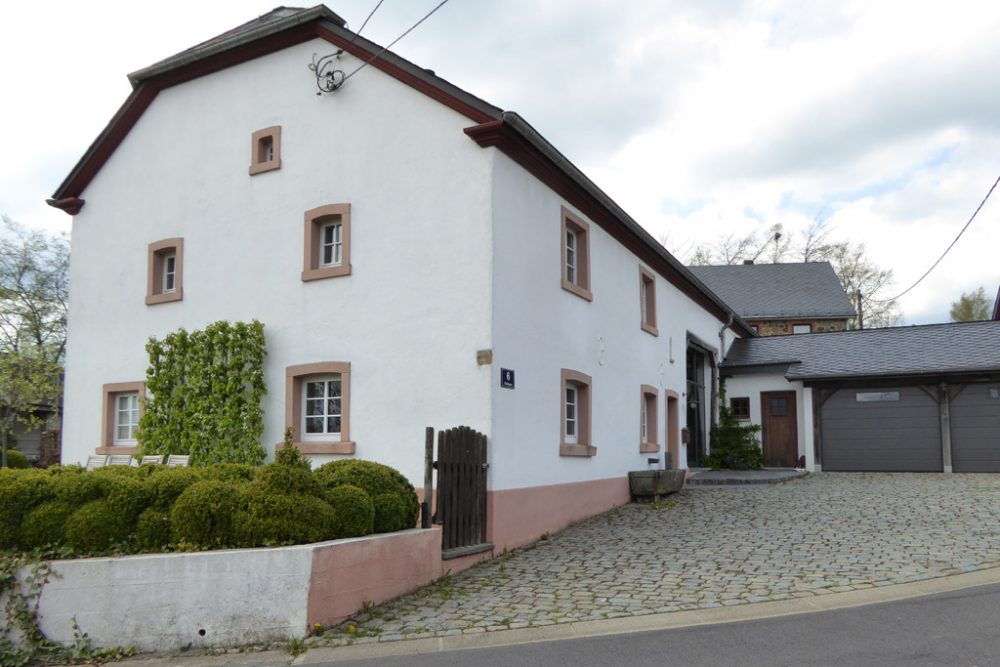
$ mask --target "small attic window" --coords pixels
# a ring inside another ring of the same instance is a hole
[[[281,126],[274,126],[254,132],[252,136],[251,163],[248,174],[253,175],[268,171],[280,169],[280,142]]]

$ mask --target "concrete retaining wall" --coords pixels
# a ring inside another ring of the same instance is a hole
[[[41,629],[53,640],[66,643],[73,642],[73,618],[97,647],[135,645],[146,651],[262,643],[304,636],[313,624],[333,625],[351,616],[367,600],[378,604],[433,582],[443,574],[440,529],[420,530],[280,548],[130,556],[52,562],[53,576],[43,590],[40,602]]]

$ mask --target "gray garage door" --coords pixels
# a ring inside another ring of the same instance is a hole
[[[993,384],[969,384],[950,402],[953,470],[957,472],[1000,472],[1000,383]]]
[[[896,387],[885,389],[841,389],[825,401],[821,409],[821,425],[822,469],[830,471],[943,471],[938,410],[937,402],[917,387]]]

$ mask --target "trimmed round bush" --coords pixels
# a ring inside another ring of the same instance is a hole
[[[77,552],[90,553],[106,551],[114,545],[126,542],[130,538],[131,527],[127,519],[120,514],[105,500],[95,500],[84,505],[75,511],[66,522],[66,540]]]
[[[17,450],[8,449],[7,452],[7,467],[13,469],[25,469],[29,468],[29,462],[27,457],[24,453]]]
[[[124,477],[115,479],[108,492],[107,499],[110,505],[118,512],[125,516],[129,522],[135,522],[140,514],[150,506],[154,499],[154,492],[146,481],[131,477]]]
[[[26,516],[22,526],[20,538],[20,546],[27,549],[59,545],[65,543],[65,532],[66,524],[70,516],[76,511],[77,507],[63,501],[48,501],[37,507]]]
[[[234,483],[215,480],[202,480],[191,485],[179,496],[170,513],[170,519],[172,534],[176,542],[183,543],[203,548],[230,546],[234,544],[233,527],[234,515],[238,506],[239,488]]]
[[[240,546],[272,546],[310,543],[333,539],[334,510],[325,500],[309,495],[276,493],[255,482],[245,489],[240,508],[237,512],[234,523],[237,542]]]
[[[405,503],[398,495],[391,493],[383,493],[373,498],[374,515],[374,529],[376,533],[384,533],[407,529],[415,527],[415,518],[409,511]]]
[[[56,499],[69,503],[77,507],[81,507],[88,502],[105,498],[115,481],[112,475],[104,474],[99,475],[91,472],[83,472],[78,474],[73,473],[59,474],[53,476],[50,483],[54,495]]]
[[[275,493],[284,494],[301,494],[320,498],[324,497],[324,491],[309,469],[294,465],[287,465],[280,463],[272,463],[262,466],[258,471],[256,477],[257,484]]]
[[[154,469],[154,473],[149,476],[147,483],[151,491],[151,505],[162,511],[169,511],[179,497],[189,486],[203,479],[203,473],[201,468],[169,468],[159,467]]]
[[[402,501],[405,513],[410,518],[406,523],[406,527],[411,527],[416,524],[419,511],[419,505],[415,491],[405,476],[393,468],[376,462],[353,459],[347,459],[324,464],[315,470],[314,475],[321,485],[328,490],[344,484],[356,486],[366,491],[373,500],[383,494],[394,494]]]
[[[18,546],[21,526],[27,515],[38,506],[52,497],[51,481],[44,471],[36,470],[2,469],[0,477],[0,550]]]
[[[327,494],[327,501],[332,506],[334,513],[334,519],[332,529],[332,537],[336,539],[368,535],[374,532],[375,526],[375,507],[368,493],[358,487],[344,484],[331,489]]]
[[[139,514],[136,527],[136,538],[141,549],[147,552],[160,551],[172,542],[171,514],[168,512],[151,507]]]
[[[224,463],[207,466],[201,469],[202,475],[204,479],[210,479],[222,481],[239,482],[248,482],[254,480],[258,467],[253,465],[237,463]]]

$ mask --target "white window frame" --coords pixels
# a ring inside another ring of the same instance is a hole
[[[320,268],[338,267],[342,265],[343,257],[343,228],[342,221],[338,219],[320,224],[320,235],[318,264]],[[325,256],[328,249],[330,250],[330,261],[325,261]],[[327,237],[328,230],[333,230],[331,239],[328,242]]]
[[[114,444],[132,444],[136,442],[135,432],[138,426],[139,418],[139,395],[137,391],[115,394],[114,425]],[[124,438],[120,434],[123,427],[127,429],[127,434]],[[123,415],[127,417],[127,421],[123,421]],[[123,406],[124,401],[129,402]]]
[[[344,416],[344,384],[342,375],[338,373],[307,376],[301,379],[301,403],[300,430],[302,441],[315,441],[340,440],[342,436]],[[319,433],[309,433],[307,427],[307,420],[311,417],[322,417],[324,430]],[[324,387],[324,394],[322,398],[308,398],[309,384],[322,382]],[[315,401],[322,400],[324,407],[324,414],[309,415],[309,401]],[[340,384],[340,392],[338,396],[332,397],[328,395],[328,383],[335,380]],[[332,416],[340,419],[340,429],[336,431],[328,431],[328,421]],[[335,399],[339,401],[339,412],[335,413],[327,412],[329,401]]]
[[[564,442],[568,444],[577,444],[579,432],[579,400],[580,392],[578,386],[574,383],[566,382],[564,399],[565,403]]]
[[[566,279],[571,283],[576,284],[577,278],[577,258],[578,236],[577,232],[568,228],[566,230],[565,249],[566,253],[565,257],[566,273]]]
[[[649,442],[648,431],[648,401],[644,393],[641,408],[641,438],[643,442]]]
[[[792,324],[792,335],[803,334],[813,333],[812,325],[808,323],[802,323],[798,324]],[[803,329],[805,330],[798,330]]]
[[[172,293],[176,291],[176,280],[177,258],[176,252],[172,252],[163,255],[162,287],[162,293]]]

